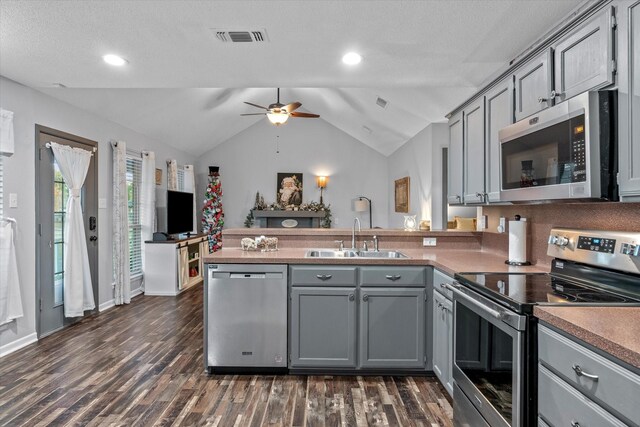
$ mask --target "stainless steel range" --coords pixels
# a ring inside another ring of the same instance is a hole
[[[547,254],[554,257],[550,273],[519,274],[491,273],[458,273],[451,289],[454,295],[454,426],[536,426],[537,348],[537,321],[532,315],[534,305],[640,305],[640,233],[635,233],[561,229],[551,231]]]

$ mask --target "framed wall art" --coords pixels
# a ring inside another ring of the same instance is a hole
[[[297,206],[301,204],[303,199],[303,173],[278,173],[277,176],[277,198],[276,196],[277,203],[284,207],[286,206],[293,205]]]
[[[395,212],[404,213],[409,213],[409,201],[410,181],[410,177],[404,177],[395,181]]]

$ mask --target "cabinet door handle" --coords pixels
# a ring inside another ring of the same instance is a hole
[[[598,381],[599,377],[596,375],[588,373],[583,371],[580,365],[575,364],[571,366],[573,367],[572,368],[578,376],[583,376],[590,379],[594,381]]]
[[[538,103],[542,104],[543,103],[548,101],[548,99],[543,97],[538,97]]]
[[[574,427],[580,427],[580,426],[579,422],[578,422],[574,420],[571,421],[571,426]]]
[[[560,99],[563,95],[563,93],[558,91],[552,90],[551,93],[551,98],[554,99],[558,97],[560,97]]]
[[[349,294],[348,298],[350,302],[351,301],[354,301],[355,299],[355,295],[353,294]]]
[[[400,279],[401,277],[401,275],[385,275],[386,279],[393,281],[396,281]]]
[[[324,281],[332,278],[332,275],[328,274],[324,274],[320,275],[321,274],[315,276],[317,277],[317,278]]]
[[[369,300],[369,296],[366,294],[362,296],[364,297],[362,298],[364,302],[367,302]]]

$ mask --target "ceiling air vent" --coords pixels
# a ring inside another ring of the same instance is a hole
[[[386,108],[388,102],[380,97],[378,97],[376,101],[376,104],[382,108]]]
[[[229,43],[251,43],[256,42],[260,43],[269,41],[267,34],[265,29],[251,30],[231,30],[215,28],[211,30],[215,33],[216,38],[222,42]]]

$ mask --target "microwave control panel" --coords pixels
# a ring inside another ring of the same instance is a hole
[[[610,239],[595,237],[579,236],[578,241],[577,248],[579,249],[592,251],[596,252],[607,253],[614,253],[616,241],[615,239]]]
[[[582,182],[586,181],[586,153],[585,134],[584,115],[576,117],[578,118],[571,120],[571,158],[574,165],[571,182]]]

